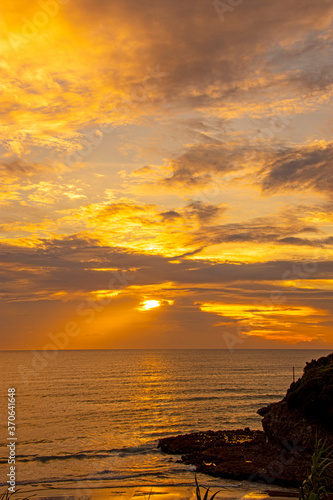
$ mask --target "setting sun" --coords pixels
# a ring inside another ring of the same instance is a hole
[[[144,302],[140,308],[142,310],[148,310],[159,307],[160,306],[160,302],[156,300],[149,300]]]

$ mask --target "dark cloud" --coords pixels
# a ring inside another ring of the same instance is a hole
[[[285,237],[287,238],[282,238],[278,240],[278,243],[294,245],[301,246],[308,246],[319,247],[325,245],[331,245],[333,242],[333,238],[331,237],[326,238],[322,239],[310,240],[305,238],[291,237]]]
[[[204,247],[201,247],[192,251],[187,252],[169,259],[169,262],[171,262],[175,260],[177,260],[181,258],[185,258],[186,257],[195,255],[199,253],[203,250]]]
[[[211,222],[210,221],[215,218],[226,210],[226,207],[215,205],[209,203],[205,203],[201,201],[194,201],[188,205],[185,210],[188,213],[196,216],[201,223]]]
[[[165,212],[160,213],[161,218],[162,216],[163,221],[172,221],[178,218],[181,218],[181,215],[177,212],[174,210],[170,210]]]
[[[111,46],[120,25],[131,34],[134,61],[139,63],[140,69],[135,76],[116,72],[112,66],[112,81],[117,86],[134,88],[141,83],[148,65],[158,65],[167,76],[159,84],[158,95],[154,97],[155,104],[172,106],[180,103],[186,108],[216,107],[228,101],[250,100],[257,97],[260,89],[280,87],[284,93],[287,79],[298,92],[300,83],[306,92],[312,77],[318,79],[310,84],[322,86],[322,81],[328,70],[330,57],[321,63],[323,75],[318,77],[317,69],[311,74],[309,59],[313,58],[313,51],[323,49],[323,35],[328,32],[333,5],[327,0],[313,2],[306,0],[271,2],[255,0],[237,5],[221,19],[212,2],[208,4],[205,0],[189,1],[170,0],[166,2],[146,0],[139,5],[133,0],[118,2],[102,1],[97,4],[92,0],[80,0],[80,9],[70,9],[68,14],[78,26],[85,25],[88,37],[105,37],[110,43],[104,45]],[[295,76],[295,67],[299,57],[305,57],[310,69]],[[283,71],[292,73],[285,78],[275,79],[281,67],[281,59],[288,60],[292,63]],[[257,75],[259,67],[262,79],[255,77],[250,87],[244,88],[244,81],[249,79],[249,75]],[[119,60],[125,57],[124,47],[120,45],[114,49]],[[275,49],[281,47],[289,47],[289,53]],[[105,80],[109,79],[108,71],[104,69]],[[106,62],[109,54],[105,54]]]
[[[8,298],[24,295],[29,299],[33,297],[37,300],[40,292],[65,290],[69,292],[101,290],[106,288],[113,270],[123,271],[135,276],[133,284],[138,285],[159,284],[171,281],[177,284],[219,284],[237,282],[290,279],[291,275],[295,279],[299,276],[304,277],[305,270],[311,278],[332,279],[332,262],[317,262],[309,258],[297,263],[290,261],[277,261],[249,264],[240,263],[232,264],[227,263],[219,264],[200,259],[182,260],[185,256],[194,255],[202,249],[186,253],[177,257],[178,263],[166,257],[129,252],[119,248],[102,247],[99,242],[92,239],[86,239],[78,235],[67,238],[42,242],[38,248],[23,248],[0,244],[1,256],[1,271],[2,293],[10,292]],[[95,267],[101,271],[94,271]]]
[[[286,83],[295,87],[298,87],[300,91],[305,92],[307,97],[310,93],[327,91],[333,82],[333,66],[330,62],[332,59],[333,54],[332,37],[330,31],[314,30],[316,31],[310,31],[302,41],[298,41],[292,45],[286,45],[282,46],[278,43],[270,52],[268,59],[273,71],[279,70],[285,77]]]
[[[172,175],[162,182],[167,185],[204,186],[210,182],[213,174],[223,174],[242,169],[240,162],[243,158],[245,153],[245,148],[232,146],[220,143],[216,144],[197,144],[188,148],[179,156],[169,162],[172,169]]]
[[[4,159],[0,160],[0,170],[6,175],[17,177],[25,177],[30,176],[36,173],[41,167],[35,164],[28,164],[21,159],[13,157],[9,159]]]
[[[318,233],[317,229],[311,226],[304,225],[298,218],[288,213],[285,213],[278,216],[265,217],[257,218],[238,223],[215,225],[211,225],[196,233],[194,237],[194,241],[204,241],[207,246],[212,244],[231,243],[239,242],[240,243],[248,242],[267,243],[265,242],[273,243],[314,246],[315,247],[330,244],[330,238],[317,238],[313,240],[302,238],[296,235],[309,232]]]
[[[282,188],[298,190],[313,189],[326,194],[332,195],[333,189],[333,146],[331,143],[325,146],[320,146],[309,148],[289,149],[277,153],[275,158],[263,171],[262,187],[264,191],[275,191]]]
[[[107,319],[108,333],[112,332],[109,345],[101,333],[98,321],[83,332],[93,334],[89,347],[137,348],[144,344],[150,347],[193,347],[218,346],[223,347],[223,332],[229,332],[234,325],[236,332],[243,319],[200,310],[200,303],[241,304],[253,305],[252,311],[259,311],[262,306],[282,305],[290,309],[304,307],[326,310],[328,314],[314,317],[318,320],[315,326],[306,318],[303,329],[308,331],[310,339],[313,327],[326,328],[332,304],[332,292],[318,288],[304,289],[296,285],[298,280],[333,279],[332,262],[290,261],[276,261],[252,264],[230,263],[216,264],[198,258],[170,260],[159,255],[131,253],[123,249],[103,246],[96,240],[84,238],[81,234],[66,238],[43,242],[36,248],[24,248],[1,244],[0,249],[2,257],[0,270],[2,309],[2,333],[0,337],[2,348],[12,345],[9,338],[27,348],[33,348],[44,339],[49,331],[62,331],[66,321],[83,321],[77,314],[77,307],[83,300],[86,308],[93,308],[92,302],[99,307],[90,294],[97,290],[124,290],[123,294],[115,297],[99,315]],[[155,298],[161,298],[162,306],[156,323],[135,316],[141,293],[147,293],[147,286]],[[135,323],[124,328],[112,322],[112,314],[131,318]],[[272,337],[276,331],[279,336],[285,329],[281,321],[276,324],[273,314],[272,325]],[[280,284],[281,280],[296,281],[295,287],[286,288]],[[261,339],[258,320],[258,346],[262,348],[266,341]],[[302,318],[298,318],[296,328],[303,327]],[[71,348],[82,348],[82,344],[71,344]],[[175,303],[170,307],[167,299],[174,299]],[[8,333],[12,328],[15,334],[11,337]],[[293,316],[286,316],[289,322],[293,321]],[[68,296],[61,295],[64,290]]]

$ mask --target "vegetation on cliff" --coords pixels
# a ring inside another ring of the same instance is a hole
[[[306,419],[310,420],[314,420],[319,422],[330,430],[333,431],[333,353],[328,356],[319,358],[318,360],[313,360],[305,365],[303,377],[291,385],[285,397],[286,404],[290,410],[299,410]]]
[[[278,442],[282,444],[286,442],[297,442],[312,452],[317,438],[327,439],[328,445],[333,445],[333,353],[306,364],[303,375],[297,382],[292,383],[285,396],[280,402],[274,403],[258,410],[259,414],[264,417],[262,421],[263,428],[270,442]]]

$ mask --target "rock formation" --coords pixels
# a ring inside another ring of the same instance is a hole
[[[162,451],[170,454],[181,455],[181,460],[185,463],[195,465],[198,471],[222,478],[238,479],[285,486],[299,486],[307,475],[316,436],[327,438],[327,444],[333,444],[333,354],[306,364],[302,378],[291,385],[283,399],[257,411],[263,418],[262,423],[264,431],[238,430],[200,432],[161,439],[158,444]],[[329,487],[333,490],[333,478]]]
[[[285,442],[297,442],[312,451],[316,437],[321,438],[327,437],[329,445],[333,443],[333,353],[326,357],[321,357],[317,361],[313,360],[305,366],[303,376],[297,382],[292,383],[285,396],[280,402],[271,404],[258,410],[259,414],[264,417],[261,424],[270,442],[283,444]]]

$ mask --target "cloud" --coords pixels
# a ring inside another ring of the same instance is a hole
[[[333,165],[333,145],[330,143],[327,144],[300,148],[288,148],[287,150],[278,152],[275,158],[263,171],[263,178],[261,182],[264,192],[275,191],[279,189],[311,189],[327,195],[331,195],[333,186],[333,175],[332,171]]]
[[[202,331],[208,332],[204,341],[223,348],[223,335],[237,330],[237,325],[246,324],[246,336],[291,343],[301,340],[316,338],[319,333],[329,340],[333,289],[325,289],[329,278],[333,283],[332,262],[323,262],[315,266],[305,263],[296,266],[290,262],[270,262],[254,264],[223,264],[211,266],[205,261],[182,258],[178,264],[163,257],[127,252],[122,249],[103,247],[96,241],[78,236],[43,242],[36,248],[23,248],[1,245],[2,256],[1,277],[3,285],[1,294],[2,302],[8,304],[3,317],[3,332],[16,324],[20,343],[32,348],[50,331],[49,318],[54,317],[51,330],[60,329],[68,320],[85,321],[75,313],[78,306],[83,303],[85,309],[95,309],[96,321],[88,330],[96,332],[95,345],[119,347],[139,345],[133,337],[133,324],[137,337],[148,346],[156,346],[155,340],[161,333],[163,341],[160,346],[167,347],[180,346],[175,332],[182,332],[182,347],[187,347],[190,336],[195,345],[203,347]],[[135,311],[141,302],[155,300],[167,306],[156,309],[157,317],[143,320]],[[291,284],[290,280],[302,281],[305,273],[309,278],[304,289]],[[30,322],[23,320],[32,310],[36,313]],[[31,329],[35,331],[31,341],[25,336]],[[20,315],[13,315],[15,303],[20,310]],[[118,339],[116,343],[112,340],[114,335]],[[196,332],[194,338],[192,325]]]
[[[2,110],[7,122],[7,128],[3,130],[9,148],[22,151],[28,146],[47,148],[51,145],[54,153],[70,153],[82,147],[85,139],[84,128],[92,130],[100,125],[118,125],[132,123],[146,116],[153,116],[171,108],[178,110],[207,110],[216,115],[228,114],[228,105],[239,111],[267,107],[266,98],[274,103],[277,93],[286,96],[286,82],[289,82],[289,94],[292,99],[299,90],[299,81],[306,90],[313,75],[304,69],[301,76],[297,75],[297,85],[292,86],[294,72],[295,50],[309,63],[313,53],[309,47],[309,36],[312,46],[323,48],[328,44],[332,5],[326,0],[321,0],[315,3],[283,0],[277,4],[256,0],[250,4],[243,3],[227,14],[227,22],[222,22],[212,3],[208,5],[204,0],[193,2],[186,0],[180,5],[176,0],[151,2],[147,0],[138,6],[133,0],[125,0],[118,5],[108,2],[99,2],[98,6],[91,0],[81,0],[70,6],[60,6],[58,14],[37,30],[36,37],[25,37],[24,18],[31,23],[41,8],[37,0],[27,3],[20,0],[16,5],[23,16],[16,16],[13,8],[7,3],[2,12],[8,38],[4,53],[3,79],[4,99]],[[331,74],[329,53],[327,49],[316,72],[321,81]],[[283,69],[275,49],[277,41],[284,51],[283,60],[289,59],[291,66]],[[15,36],[21,40],[17,51],[12,41]],[[19,122],[21,137],[14,137]],[[313,82],[312,86],[323,88],[322,83]],[[51,50],[55,57],[48,57]],[[94,79],[90,77],[94,67]]]
[[[242,166],[239,161],[244,157],[243,147],[236,147],[232,144],[228,145],[224,144],[198,144],[189,147],[178,157],[170,161],[170,166],[172,171],[172,175],[164,179],[161,183],[167,186],[178,185],[185,188],[205,186],[211,182],[213,174],[224,174],[239,170]]]
[[[172,221],[176,219],[176,218],[180,218],[181,216],[177,211],[173,210],[168,210],[170,211],[163,212],[160,214],[164,222],[165,221]]]
[[[306,238],[302,238],[297,235],[304,233],[316,234],[321,231],[316,227],[306,225],[301,217],[287,211],[280,211],[279,213],[264,217],[258,217],[234,223],[206,226],[203,231],[197,233],[197,238],[206,242],[206,245],[214,245],[224,243],[255,243],[253,242],[265,243],[269,242],[290,245],[320,246],[331,243],[331,238],[316,238],[311,240]]]
[[[2,161],[1,164],[1,168],[9,174],[10,174],[16,177],[17,176],[22,176],[31,175],[36,172],[37,167],[34,165],[29,165],[24,163],[21,159],[17,158],[10,161]]]
[[[325,238],[323,239],[311,240],[303,238],[293,237],[285,237],[287,238],[282,238],[278,240],[279,243],[286,244],[305,246],[313,246],[332,245],[333,241],[332,237]]]
[[[16,179],[23,181],[29,180],[33,177],[49,174],[54,171],[61,172],[61,167],[59,164],[55,164],[51,165],[46,163],[29,162],[27,158],[23,158],[14,154],[8,153],[2,155],[0,159],[0,170],[3,178],[11,179],[12,182]]]
[[[185,211],[192,215],[193,213],[197,218],[202,223],[210,222],[226,210],[228,209],[222,206],[214,205],[209,203],[205,203],[201,201],[194,201],[188,205],[185,209]]]
[[[42,339],[50,324],[58,325],[72,315],[80,301],[114,300],[76,347],[137,346],[224,346],[221,335],[244,320],[232,313],[247,314],[248,334],[244,346],[286,346],[296,340],[310,344],[309,339],[332,339],[332,169],[333,147],[330,136],[331,121],[329,103],[332,97],[332,0],[294,0],[241,2],[223,15],[205,0],[120,2],[81,0],[64,5],[29,37],[24,21],[33,22],[41,8],[40,0],[5,2],[1,12],[3,21],[1,98],[2,176],[1,205],[6,208],[1,219],[1,296],[7,307],[2,335],[16,335],[17,347],[30,345],[29,337]],[[123,272],[136,278],[123,290],[108,289],[111,275]],[[137,305],[151,299],[162,305],[142,316]],[[76,158],[78,165],[67,165],[69,158]],[[200,308],[200,304],[219,305],[215,308]],[[273,300],[283,301],[271,307]]]
[[[251,289],[251,282],[306,279],[304,274],[311,275],[311,279],[333,279],[331,261],[321,262],[306,260],[294,263],[290,261],[269,261],[249,264],[243,263],[216,263],[212,265],[206,260],[185,257],[195,256],[196,251],[177,257],[179,261],[175,262],[167,257],[129,251],[119,247],[104,246],[96,239],[79,234],[68,237],[41,241],[36,247],[24,247],[1,244],[3,276],[10,276],[13,282],[13,291],[20,282],[31,294],[33,287],[25,277],[24,272],[31,273],[32,282],[36,282],[36,291],[47,289],[55,291],[66,290],[73,292],[80,290],[103,290],[108,280],[109,270],[128,270],[135,269],[136,284],[141,285],[171,282],[179,284],[217,284],[235,282],[247,282]]]

